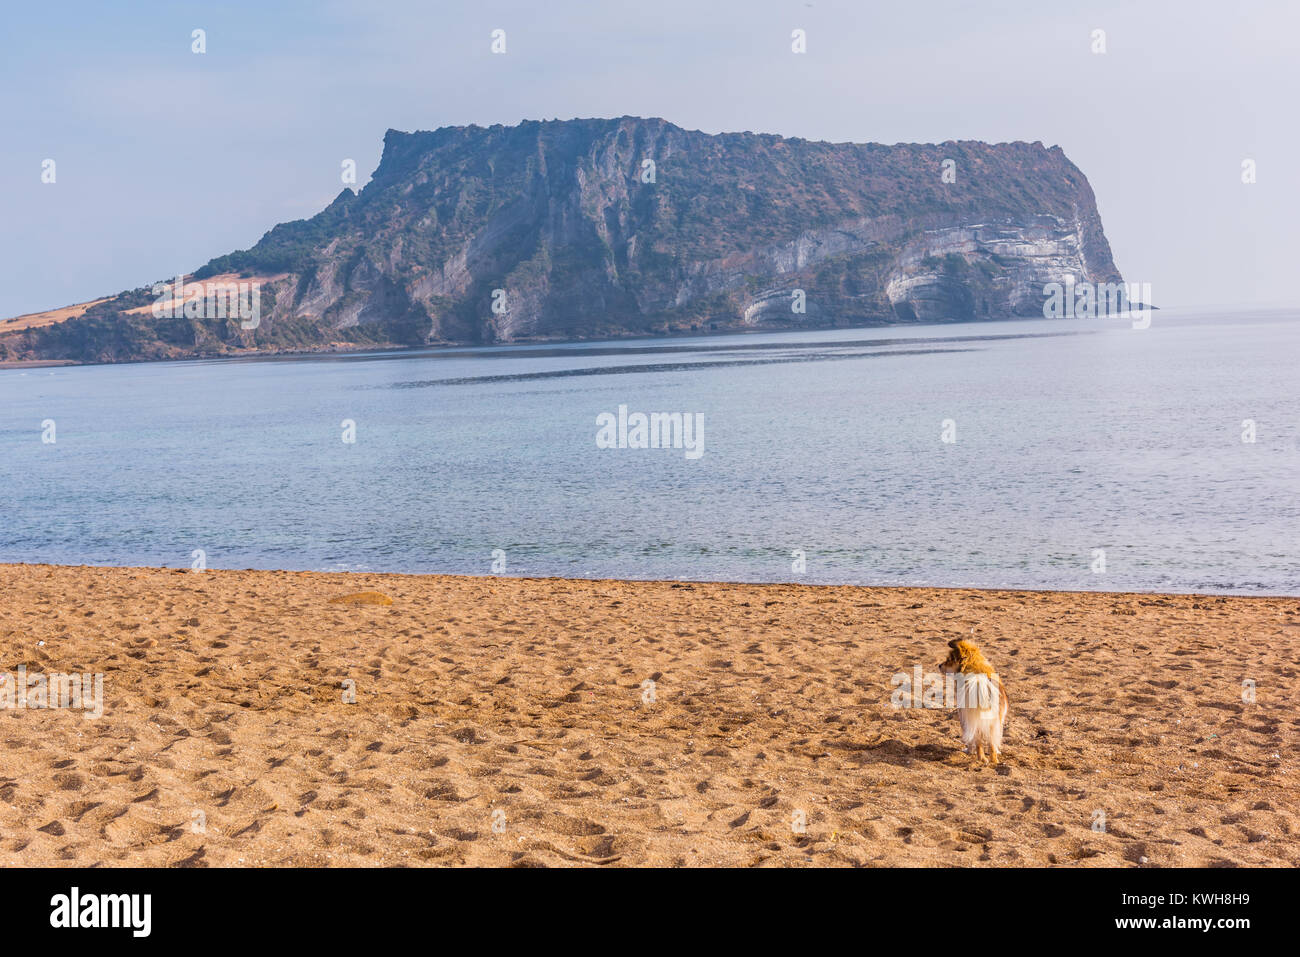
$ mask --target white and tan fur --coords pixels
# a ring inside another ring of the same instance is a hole
[[[957,709],[966,753],[976,753],[982,761],[987,747],[991,763],[998,764],[1008,710],[1008,701],[1002,681],[973,642],[959,639],[948,642],[951,652],[939,669],[946,674],[957,674],[964,677],[958,682]]]

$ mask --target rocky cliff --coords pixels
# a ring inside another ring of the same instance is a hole
[[[707,136],[657,119],[625,117],[387,133],[381,163],[361,193],[345,190],[318,216],[272,228],[254,247],[214,259],[192,277],[241,276],[262,282],[261,319],[253,329],[235,319],[197,315],[163,320],[150,313],[148,288],[101,301],[73,320],[0,336],[0,357],[106,360],[348,345],[404,345],[670,333],[689,330],[951,321],[1042,315],[1045,283],[1119,281],[1088,181],[1059,148],[1026,143],[834,144],[746,133]]]

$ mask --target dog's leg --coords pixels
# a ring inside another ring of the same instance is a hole
[[[980,761],[983,761],[985,756],[984,753],[984,747],[982,742],[976,744],[977,756]]]
[[[990,746],[990,758],[991,764],[996,765],[999,763],[999,753],[995,747]]]

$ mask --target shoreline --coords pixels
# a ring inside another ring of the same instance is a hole
[[[0,568],[101,569],[177,572],[204,574],[208,572],[306,575],[463,580],[473,582],[503,580],[533,583],[562,583],[569,582],[619,584],[725,586],[762,588],[767,587],[788,587],[812,589],[909,590],[941,592],[972,592],[994,594],[1137,597],[1144,598],[1221,598],[1294,601],[1300,602],[1300,593],[1250,593],[1215,591],[1172,591],[1124,589],[1058,589],[1029,586],[828,583],[785,580],[752,581],[728,579],[681,579],[523,575],[385,571],[340,571],[294,568],[209,568],[200,573],[187,566],[94,564],[67,564],[52,562],[20,562],[0,560]]]
[[[74,360],[61,360],[51,359],[49,360],[0,360],[0,370],[15,369],[25,369],[82,365],[87,365],[91,363],[79,363]]]
[[[227,353],[197,354],[150,358],[134,358],[109,361],[88,361],[69,359],[9,360],[0,363],[0,370],[53,364],[73,366],[108,366],[140,363],[335,357],[344,357],[367,354],[433,353],[472,348],[490,349],[514,346],[576,345],[607,342],[616,345],[638,340],[655,341],[686,340],[713,337],[807,332],[850,331],[889,328],[913,328],[960,327],[1024,321],[1095,322],[1099,320],[1079,318],[1048,320],[1040,314],[921,323],[885,318],[879,320],[844,324],[835,322],[705,329],[685,329],[666,332],[632,331],[587,337],[537,336],[502,342],[491,342],[450,340],[418,345],[380,344],[366,345],[326,344],[300,349],[251,349]],[[0,338],[6,333],[0,321]]]
[[[0,760],[0,863],[192,866],[343,865],[632,866],[1297,866],[1300,813],[1295,806],[1300,599],[1286,598],[483,577],[0,564],[0,673],[103,675],[102,718],[52,708],[0,709],[7,746]],[[1006,683],[1012,712],[998,769],[964,755],[952,710],[897,705],[895,676],[938,666],[949,640],[972,635]],[[367,591],[384,595],[351,603],[332,600]]]

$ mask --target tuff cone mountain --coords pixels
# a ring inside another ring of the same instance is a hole
[[[624,117],[386,133],[380,166],[359,194],[346,189],[316,217],[275,226],[253,247],[214,259],[190,277],[257,280],[261,290],[260,322],[249,330],[236,318],[156,318],[149,307],[158,297],[146,286],[92,304],[74,317],[0,334],[0,358],[110,361],[353,346],[568,339],[755,327],[780,328],[990,319],[1042,315],[1045,283],[1120,281],[1087,178],[1058,148],[1035,143],[835,144],[748,133],[709,135],[656,119]]]

